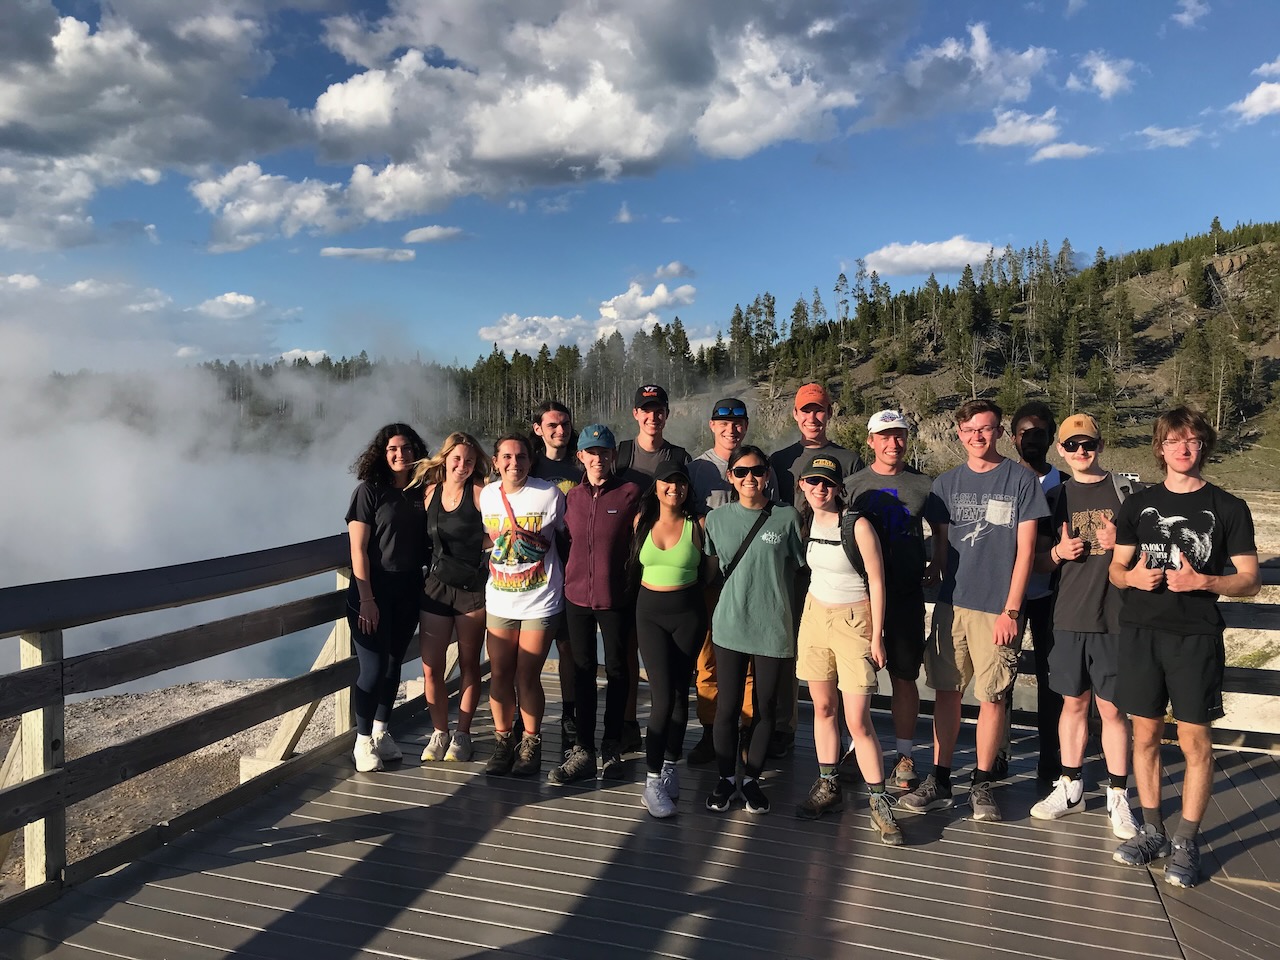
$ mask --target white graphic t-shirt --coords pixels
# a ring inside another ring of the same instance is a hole
[[[552,482],[530,477],[519,491],[507,495],[518,529],[513,529],[503,502],[500,481],[489,483],[481,490],[480,507],[486,532],[494,543],[489,564],[490,574],[486,589],[486,609],[497,616],[523,620],[546,617],[560,612],[563,607],[563,573],[559,552],[551,547],[564,518],[565,497]]]

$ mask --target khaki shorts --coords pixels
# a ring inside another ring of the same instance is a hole
[[[964,691],[974,679],[974,697],[981,702],[998,702],[1010,690],[1017,676],[1018,646],[997,646],[992,639],[996,620],[1000,615],[937,603],[934,609],[931,632],[925,650],[924,663],[927,686],[936,691]]]
[[[825,607],[815,602],[811,596],[806,597],[799,628],[796,677],[806,681],[837,681],[838,689],[845,693],[867,695],[874,694],[878,690],[877,669],[871,658],[871,632],[870,607],[868,602],[839,607]]]
[[[504,617],[491,613],[486,613],[486,628],[512,632],[542,632],[554,635],[559,628],[563,614],[557,613],[549,616],[524,620]]]

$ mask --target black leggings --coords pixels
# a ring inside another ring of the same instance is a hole
[[[660,771],[663,759],[677,761],[681,758],[689,711],[689,690],[697,655],[706,634],[707,616],[702,587],[694,585],[678,591],[660,592],[641,586],[636,605],[636,627],[639,647],[648,676],[651,704],[646,743],[647,770],[656,773]]]
[[[363,633],[358,626],[359,590],[353,579],[348,592],[348,622],[359,665],[359,674],[352,691],[352,702],[358,735],[371,735],[373,721],[387,722],[399,688],[401,668],[408,645],[418,625],[419,598],[422,590],[422,575],[417,572],[401,574],[385,573],[372,575],[370,581],[379,615],[379,626],[372,635]]]
[[[595,731],[598,699],[597,684],[598,659],[596,638],[597,624],[602,638],[605,656],[606,690],[603,741],[612,741],[615,748],[621,739],[624,716],[629,689],[629,668],[625,647],[633,615],[630,608],[595,610],[565,601],[565,615],[573,661],[576,732],[575,741],[591,752],[595,753]]]
[[[753,712],[744,775],[753,778],[759,776],[765,761],[769,742],[774,726],[777,689],[788,660],[760,655],[747,654],[727,649],[715,642],[714,647],[718,686],[715,720],[713,727],[713,739],[720,777],[728,779],[734,776],[739,748],[739,718],[742,708],[748,664],[752,664],[754,669]]]

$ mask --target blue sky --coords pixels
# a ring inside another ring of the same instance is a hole
[[[0,372],[175,366],[202,360],[368,351],[469,363],[490,349],[580,342],[681,317],[695,338],[725,327],[733,306],[770,290],[784,312],[816,286],[830,307],[835,277],[861,257],[896,289],[917,285],[932,269],[945,283],[988,248],[1069,239],[1080,255],[1136,249],[1224,222],[1279,219],[1275,173],[1280,137],[1280,5],[1268,0],[1040,0],[1036,2],[673,0],[444,0],[366,4],[327,0],[117,0],[107,7],[85,0],[19,0],[0,35]]]

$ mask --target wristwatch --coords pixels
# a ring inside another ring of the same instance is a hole
[[[1003,613],[1008,617],[1015,622],[1019,619],[1020,611],[1016,609],[1008,609]]]

